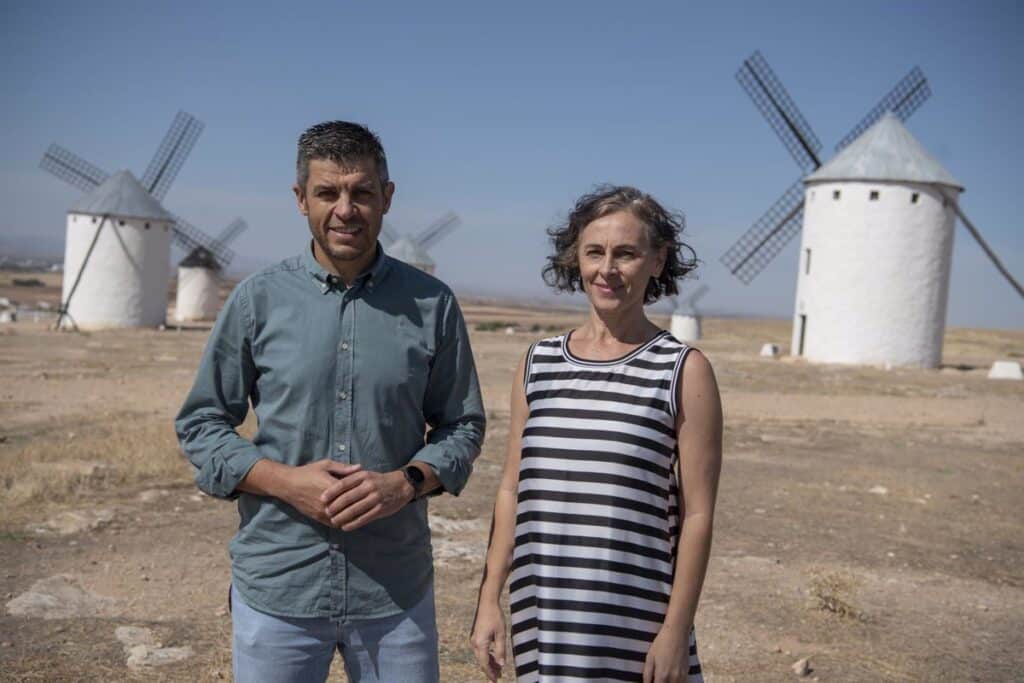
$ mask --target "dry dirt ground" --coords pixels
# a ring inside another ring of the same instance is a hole
[[[726,415],[725,454],[713,555],[697,620],[701,655],[708,681],[783,681],[797,678],[790,668],[798,658],[810,657],[809,681],[1005,681],[1024,680],[1024,383],[986,380],[985,371],[994,359],[1024,356],[1024,333],[951,329],[946,338],[946,368],[930,371],[823,366],[757,357],[762,342],[788,343],[786,322],[706,319],[703,348],[717,369]],[[61,334],[29,321],[0,327],[0,629],[0,677],[4,680],[218,680],[230,678],[227,543],[238,521],[233,505],[198,495],[175,445],[171,421],[191,382],[209,328]],[[486,445],[464,495],[432,501],[443,681],[483,680],[474,668],[467,638],[507,429],[509,377],[531,340],[579,323],[579,313],[466,305],[489,418]],[[149,629],[150,646],[133,649],[124,630],[125,626]],[[51,618],[33,616],[32,594]],[[331,680],[344,680],[336,660]],[[126,665],[133,652],[142,668]]]

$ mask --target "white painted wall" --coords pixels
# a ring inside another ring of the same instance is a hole
[[[670,331],[673,336],[678,340],[685,343],[691,343],[701,340],[701,322],[699,317],[678,313],[673,313],[671,318]]]
[[[175,315],[176,319],[181,322],[211,320],[215,319],[220,308],[219,291],[220,280],[217,273],[209,268],[179,266],[177,273],[177,285]]]
[[[941,362],[950,274],[955,215],[951,205],[947,205],[938,186],[896,182],[826,181],[807,183],[791,352],[798,355],[801,330],[801,316],[806,316],[803,355],[813,362],[935,367]],[[871,190],[879,193],[877,200],[870,200]],[[918,193],[917,203],[911,203],[912,193]],[[838,201],[832,197],[835,191],[841,193]]]
[[[109,218],[103,223],[101,218],[83,214],[69,213],[67,221],[62,301],[66,301],[83,265],[89,247],[102,223],[98,239],[69,306],[69,315],[81,329],[94,329],[117,327],[156,327],[165,322],[170,271],[171,222],[163,221]],[[65,319],[61,325],[71,327],[71,321]]]

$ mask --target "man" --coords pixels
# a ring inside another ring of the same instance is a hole
[[[341,652],[350,681],[437,681],[438,655],[432,584],[433,572],[425,495],[443,490],[457,495],[465,484],[483,439],[485,418],[465,324],[452,292],[440,281],[383,253],[377,239],[394,193],[380,140],[363,125],[330,121],[310,128],[299,139],[295,194],[300,212],[307,217],[313,241],[302,253],[243,280],[231,294],[212,331],[192,389],[175,423],[183,451],[197,468],[197,486],[212,496],[238,500],[241,527],[231,543],[234,668],[237,681],[324,681],[336,649]],[[236,433],[251,403],[259,428],[251,442]]]

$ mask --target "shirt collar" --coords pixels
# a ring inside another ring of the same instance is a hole
[[[376,247],[376,255],[368,270],[359,276],[354,284],[363,283],[370,286],[383,280],[389,271],[391,258],[385,254],[383,247],[378,240]],[[313,252],[313,243],[311,239],[308,247],[303,251],[302,262],[306,270],[322,286],[329,285],[338,278],[327,271],[315,258]]]

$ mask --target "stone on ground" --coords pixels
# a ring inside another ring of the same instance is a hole
[[[10,600],[6,605],[8,614],[49,619],[104,616],[113,614],[116,604],[113,599],[95,595],[87,591],[81,586],[78,578],[66,573],[36,581],[28,591]]]

